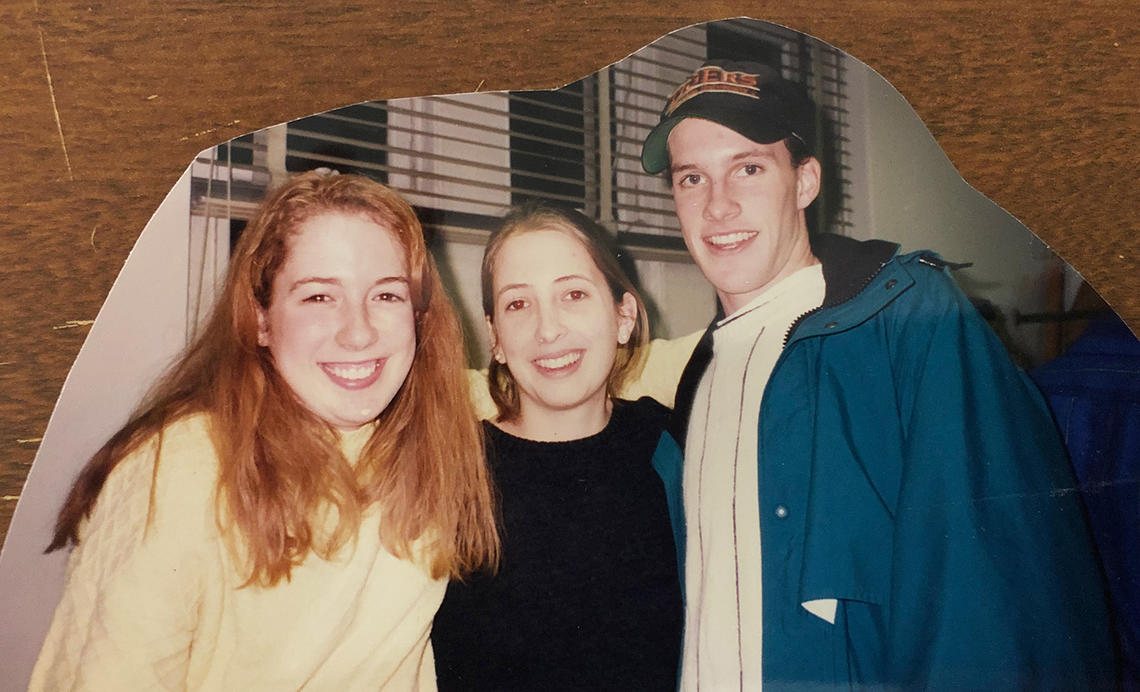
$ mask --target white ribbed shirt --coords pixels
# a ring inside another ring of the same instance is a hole
[[[825,287],[821,265],[813,264],[790,275],[720,322],[713,334],[713,357],[697,388],[687,434],[683,486],[686,521],[686,619],[681,690],[758,690],[762,683],[762,599],[758,461],[758,421],[764,389],[781,352],[786,332],[798,317],[822,304]]]

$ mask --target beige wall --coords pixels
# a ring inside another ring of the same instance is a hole
[[[968,295],[989,299],[1001,310],[1015,346],[1037,361],[1041,354],[1042,327],[1035,325],[1012,326],[1014,311],[1026,313],[1046,311],[1045,275],[1060,268],[1060,260],[1034,235],[1016,219],[967,184],[902,95],[885,80],[857,60],[849,59],[854,143],[862,149],[853,159],[853,174],[866,191],[867,208],[856,234],[860,237],[880,237],[900,242],[904,250],[935,249],[948,261],[973,263],[972,267],[954,273]],[[980,120],[976,127],[985,128],[993,125]],[[1011,169],[1009,175],[1018,175],[1017,169]]]

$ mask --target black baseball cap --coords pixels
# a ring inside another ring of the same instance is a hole
[[[693,117],[710,120],[729,128],[757,143],[769,144],[792,136],[802,141],[809,151],[813,151],[815,133],[814,108],[803,87],[782,77],[776,69],[764,64],[745,61],[712,61],[701,66],[671,94],[656,125],[644,142],[641,159],[644,170],[651,174],[659,173],[667,167],[669,160],[667,144],[670,132],[683,119]]]

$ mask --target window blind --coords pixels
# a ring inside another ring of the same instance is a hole
[[[397,189],[414,204],[428,226],[452,239],[481,243],[494,219],[523,198],[541,197],[579,208],[615,231],[620,242],[642,257],[687,260],[666,181],[640,170],[640,147],[667,96],[689,73],[710,57],[758,60],[779,68],[786,78],[804,83],[820,108],[820,159],[827,175],[823,192],[812,213],[814,226],[842,233],[850,226],[851,210],[846,146],[848,122],[843,53],[794,31],[752,20],[732,20],[691,27],[674,33],[594,75],[553,91],[481,93],[367,102],[288,122],[283,150],[275,155],[264,132],[236,139],[196,162],[192,184],[195,210],[247,218],[270,182],[269,170],[297,171],[320,167],[368,175]]]

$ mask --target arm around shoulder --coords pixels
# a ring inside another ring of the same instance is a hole
[[[669,408],[673,408],[677,385],[681,375],[704,331],[700,330],[674,339],[654,339],[649,343],[643,367],[636,377],[627,382],[620,394],[622,398],[634,400],[647,395]]]

